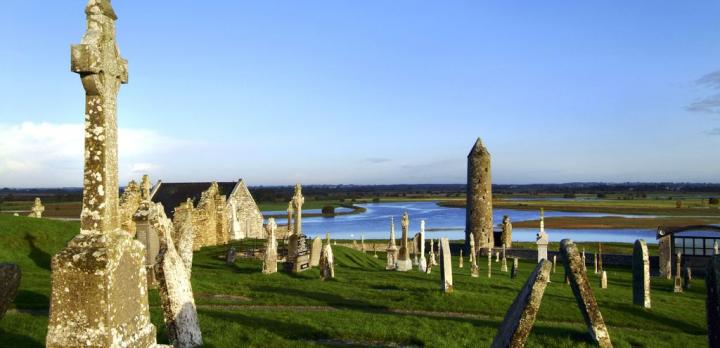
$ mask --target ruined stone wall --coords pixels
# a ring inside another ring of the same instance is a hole
[[[193,249],[197,250],[205,246],[212,246],[217,244],[216,221],[217,212],[215,206],[215,201],[212,196],[212,188],[202,193],[201,198],[197,206],[193,211],[193,224],[195,227],[195,235]]]
[[[230,241],[229,234],[230,236],[229,225],[228,212],[226,198],[224,195],[215,194],[213,198],[215,202],[216,214],[215,222],[216,224],[216,244],[219,245],[226,244]]]
[[[233,191],[228,199],[228,203],[229,207],[232,200],[236,210],[235,214],[240,230],[240,238],[266,238],[265,230],[263,224],[263,216],[260,210],[245,183],[241,180]]]

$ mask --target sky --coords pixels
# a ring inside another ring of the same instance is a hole
[[[507,184],[601,181],[616,182],[639,181],[720,182],[720,1],[405,1],[237,1],[141,1],[115,0],[119,49],[129,63],[129,84],[121,86],[118,102],[120,181],[124,183],[145,173],[164,182],[244,179],[251,185],[332,184],[465,183],[466,155],[479,136],[493,154],[493,182]],[[0,187],[82,186],[84,91],[77,74],[70,73],[70,45],[79,43],[85,30],[85,0],[3,0],[0,6],[0,164]]]

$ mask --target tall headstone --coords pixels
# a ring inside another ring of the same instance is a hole
[[[409,271],[412,267],[412,260],[410,259],[409,248],[408,234],[409,224],[409,218],[407,212],[405,212],[402,217],[401,222],[402,236],[401,240],[401,244],[398,255],[397,268],[395,268],[399,271]]]
[[[267,274],[277,273],[277,244],[276,233],[277,225],[274,218],[270,217],[265,227],[267,237],[265,245],[265,251],[263,263],[262,273]]]
[[[448,238],[441,238],[439,247],[440,259],[440,275],[441,273],[440,282],[441,290],[445,293],[451,293],[453,290],[452,260],[451,258],[450,247]]]
[[[508,310],[501,325],[498,330],[491,347],[495,348],[516,347],[523,347],[533,327],[544,293],[546,287],[550,277],[551,263],[547,260],[541,260],[532,273]]]
[[[364,254],[366,251],[366,247],[364,241],[364,234],[361,234],[361,250]]]
[[[432,239],[430,239],[430,249],[428,259],[428,264],[432,266],[438,265],[435,258],[434,245],[434,240]]]
[[[507,261],[506,255],[506,251],[505,246],[503,246],[502,253],[502,259],[501,268],[501,272],[508,272]]]
[[[564,260],[564,267],[578,306],[584,318],[587,327],[593,339],[597,342],[600,347],[612,347],[609,333],[603,319],[587,277],[586,271],[582,264],[581,257],[575,244],[570,239],[565,239],[561,241],[560,251],[561,255]]]
[[[326,242],[323,248],[320,261],[320,272],[321,280],[333,279],[335,274],[334,269],[334,258],[332,248],[330,242],[330,238],[328,233],[327,235]]]
[[[513,258],[513,262],[511,270],[511,279],[515,279],[517,277],[519,270],[519,260],[516,256],[516,258]]]
[[[171,237],[174,229],[171,221],[166,217],[162,204],[152,204],[149,213],[149,219],[153,232],[159,236],[160,245],[154,270],[157,280],[159,293],[163,309],[168,338],[174,347],[199,347],[203,345],[203,341],[196,309],[190,278],[185,271],[185,266],[182,259],[177,253]]]
[[[232,246],[227,249],[225,256],[225,261],[227,265],[234,265],[236,261],[237,257],[237,250]]]
[[[460,250],[458,263],[458,267],[461,268],[463,268],[464,265],[462,264],[464,263],[463,256],[463,251],[461,248]]]
[[[598,274],[598,254],[596,253],[594,253],[594,274]]]
[[[718,255],[720,254],[719,245],[718,247],[718,242],[716,239],[713,244],[713,255]]]
[[[494,243],[493,228],[492,205],[491,156],[479,137],[468,155],[467,170],[467,189],[466,220],[466,246],[469,246],[469,238],[473,236],[477,249],[493,247]]]
[[[674,284],[674,292],[677,293],[681,293],[683,292],[681,270],[681,264],[682,254],[677,252],[676,257],[676,262]]]
[[[412,265],[416,267],[419,263],[419,259],[418,254],[419,247],[420,233],[418,232],[413,236],[412,243],[412,252],[413,256]]]
[[[427,262],[425,255],[425,221],[421,219],[420,228],[419,249],[419,253],[418,270],[421,272],[426,272]]]
[[[145,246],[145,264],[146,262],[148,288],[155,289],[157,284],[155,279],[154,268],[156,262],[156,258],[159,252],[160,244],[160,240],[156,229],[152,228],[149,221],[150,209],[150,201],[142,201],[138,209],[133,216],[133,222],[135,223],[136,233],[135,238]]]
[[[295,215],[294,218],[294,229],[293,234],[298,235],[302,235],[302,206],[304,203],[304,198],[302,194],[302,187],[300,184],[296,184],[295,189],[294,195],[292,199],[292,207]]]
[[[685,271],[683,275],[683,288],[684,290],[688,290],[692,288],[692,271],[691,267],[685,267]]]
[[[601,274],[600,281],[600,285],[601,289],[606,289],[607,287],[607,272],[603,270]]]
[[[557,256],[558,255],[553,255],[553,259],[552,263],[553,263],[552,271],[553,275],[556,271],[557,257]]]
[[[390,226],[390,236],[387,248],[386,249],[386,259],[387,257],[386,266],[386,270],[395,270],[397,266],[398,256],[398,249],[396,245],[395,234],[395,230],[394,219],[395,218],[391,217]]]
[[[633,304],[642,306],[647,309],[651,308],[651,297],[650,268],[649,255],[647,245],[643,239],[635,240],[633,251],[633,264],[632,268],[633,274]]]
[[[708,333],[708,347],[720,347],[720,255],[716,254],[710,258],[707,266],[706,277],[705,279],[707,292],[706,303],[707,331]]]
[[[479,268],[477,262],[477,252],[475,246],[475,242],[474,238],[470,238],[470,253],[471,273],[471,277],[479,277]]]
[[[34,203],[31,209],[31,213],[27,216],[37,218],[42,218],[42,215],[45,209],[39,197],[35,197]]]
[[[509,216],[505,215],[503,218],[502,229],[501,240],[502,238],[502,245],[507,248],[511,248],[512,246],[512,224],[510,220]]]
[[[147,275],[145,265],[145,249],[141,243],[131,238],[128,232],[119,229],[118,203],[118,172],[116,102],[120,84],[126,83],[128,79],[127,61],[120,57],[115,38],[115,22],[117,18],[109,0],[90,0],[85,11],[87,18],[87,31],[80,45],[73,45],[71,51],[71,70],[80,75],[85,92],[85,153],[83,199],[81,215],[81,231],[52,260],[52,288],[46,347],[111,346],[148,347],[156,344],[156,331],[150,320],[147,291]]]
[[[603,265],[602,254],[603,256],[602,249],[602,244],[600,243],[598,243],[598,272],[601,272],[604,268],[603,269]]]
[[[549,237],[545,231],[544,224],[544,209],[541,209],[540,230],[536,237],[537,253],[537,259],[539,263],[543,259],[547,259],[547,248],[549,241]]]
[[[18,265],[10,263],[0,263],[0,318],[1,320],[15,298],[21,282],[21,270]]]
[[[287,229],[286,238],[293,234],[294,230],[293,223],[292,224],[294,213],[293,202],[292,200],[288,202],[287,215]]]
[[[311,267],[315,267],[319,266],[320,258],[323,244],[321,238],[317,235],[313,240],[311,248],[310,265]]]
[[[178,220],[174,225],[176,233],[176,238],[174,238],[175,248],[182,259],[186,269],[187,276],[191,278],[193,255],[193,248],[195,236],[195,228],[192,215],[193,205],[192,199],[188,198],[184,204],[181,204],[182,208],[180,210],[185,212],[179,215],[177,207],[173,218]]]
[[[488,249],[487,258],[487,274],[488,278],[491,278],[492,272],[492,249]]]

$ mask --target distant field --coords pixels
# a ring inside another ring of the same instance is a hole
[[[443,347],[489,346],[507,310],[534,266],[533,262],[521,262],[519,277],[511,280],[508,273],[499,272],[499,263],[493,263],[493,277],[486,278],[486,262],[480,262],[481,278],[470,278],[467,258],[463,269],[456,268],[458,258],[453,258],[455,293],[443,295],[439,290],[439,271],[436,267],[430,275],[414,271],[405,273],[384,271],[384,253],[378,253],[379,258],[340,246],[334,248],[337,279],[321,282],[317,268],[298,274],[281,273],[263,276],[259,259],[240,259],[233,265],[227,265],[221,258],[228,246],[206,247],[195,253],[192,281],[206,347],[234,347],[243,346],[266,347],[391,346]],[[706,347],[705,288],[702,280],[695,280],[691,290],[674,295],[672,282],[661,278],[652,278],[652,310],[645,310],[632,305],[630,268],[608,267],[609,289],[599,290],[597,276],[590,274],[590,281],[615,347]],[[46,332],[50,285],[49,259],[78,231],[78,223],[0,215],[0,260],[18,263],[23,271],[22,285],[13,309],[0,322],[0,347],[43,347]],[[564,282],[562,269],[557,270],[546,290],[536,323],[526,347],[593,347],[570,289]],[[157,292],[153,290],[150,294],[152,320],[158,329],[159,343],[167,343]],[[606,253],[629,250],[630,244],[608,243],[602,246]],[[579,245],[592,252],[596,243]],[[242,251],[244,243],[236,242],[231,244]],[[551,242],[550,249],[558,248]],[[652,245],[651,254],[657,254]]]

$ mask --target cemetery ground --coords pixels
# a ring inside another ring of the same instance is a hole
[[[385,271],[384,253],[378,252],[380,258],[341,246],[334,247],[336,262],[336,279],[322,282],[317,268],[298,274],[281,273],[262,275],[260,259],[238,258],[235,264],[227,265],[222,257],[228,246],[206,247],[194,254],[192,282],[205,343],[209,347],[268,346],[419,346],[438,347],[489,346],[507,310],[534,267],[534,262],[521,262],[519,277],[511,280],[509,274],[500,272],[500,263],[492,262],[493,276],[487,279],[487,258],[479,258],[481,278],[470,278],[470,262],[465,258],[465,268],[457,268],[457,255],[453,259],[454,293],[442,294],[439,289],[439,268],[435,267],[431,273]],[[608,267],[609,289],[600,289],[598,276],[593,274],[591,264],[589,278],[615,347],[643,346],[650,347],[703,346],[707,344],[705,314],[705,288],[703,279],[695,279],[691,290],[674,295],[672,281],[652,277],[652,309],[646,310],[632,304],[630,268]],[[0,260],[18,263],[22,270],[22,284],[12,310],[0,322],[0,346],[42,347],[45,339],[50,288],[50,259],[79,229],[78,223],[0,215]],[[550,346],[563,347],[593,346],[569,286],[564,284],[563,268],[559,265],[546,290],[534,328],[527,343],[528,347]],[[150,294],[152,319],[159,332],[159,342],[167,342],[158,295],[153,289]],[[631,246],[605,244],[604,251],[630,252]],[[249,242],[234,242],[230,244],[240,250]],[[594,246],[587,244],[588,252]]]

